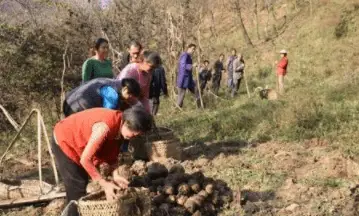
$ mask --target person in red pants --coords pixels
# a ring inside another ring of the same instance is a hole
[[[288,60],[287,55],[287,51],[285,50],[281,50],[280,52],[281,56],[281,60],[278,62],[277,67],[277,88],[280,94],[283,94],[284,92],[284,77],[287,73]]]
[[[52,144],[52,150],[54,154],[57,167],[63,180],[66,192],[67,201],[77,200],[86,194],[86,188],[89,181],[89,175],[93,181],[97,181],[105,192],[107,200],[111,200],[116,198],[115,190],[127,187],[129,183],[126,179],[114,175],[112,181],[105,180],[105,176],[101,176],[97,168],[100,164],[107,163],[114,169],[118,164],[118,156],[120,152],[120,146],[117,139],[130,139],[150,130],[152,126],[152,116],[141,107],[131,107],[123,112],[104,108],[93,108],[73,114],[57,123],[54,128]],[[70,216],[77,216],[78,212],[75,206],[69,206],[67,211]]]

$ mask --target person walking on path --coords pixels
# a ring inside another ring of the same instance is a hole
[[[131,63],[126,66],[115,79],[120,80],[127,78],[135,79],[139,83],[141,90],[139,100],[145,109],[150,113],[151,111],[149,101],[149,96],[152,77],[152,71],[160,65],[161,65],[161,58],[158,53],[150,51],[144,51],[140,57],[140,61],[137,63]]]
[[[281,50],[280,52],[281,58],[277,65],[277,88],[280,94],[284,94],[284,76],[286,76],[287,72],[288,60],[287,55],[287,51],[285,50]]]
[[[137,98],[139,97],[140,93],[140,87],[137,81],[133,79],[126,79],[120,80],[122,81],[106,78],[97,78],[86,83],[78,87],[67,93],[63,105],[63,110],[65,117],[78,112],[91,108],[102,107],[110,109],[115,109],[123,111],[138,102]]]
[[[128,46],[127,51],[122,53],[121,64],[120,62],[119,70],[122,71],[128,64],[133,63],[139,62],[139,58],[142,51],[143,47],[138,41],[131,41]]]
[[[104,163],[108,163],[113,170],[118,164],[118,156],[120,152],[120,147],[116,139],[128,139],[133,138],[151,130],[152,124],[152,116],[142,108],[136,107],[128,109],[123,112],[102,108],[95,108],[86,110],[72,115],[58,122],[54,127],[53,136],[51,147],[54,154],[57,167],[64,183],[67,201],[77,200],[86,195],[86,188],[88,184],[90,176],[93,181],[97,181],[105,192],[107,200],[112,200],[117,199],[115,190],[127,188],[129,183],[127,179],[114,174],[112,180],[108,180],[98,172],[97,167]],[[77,216],[78,212],[76,206],[70,205],[68,211],[68,215]]]
[[[233,88],[233,62],[236,58],[237,54],[236,49],[233,48],[231,52],[231,54],[228,58],[226,65],[227,67],[227,82],[228,90],[230,93]]]
[[[209,61],[207,60],[206,59],[203,63],[203,67],[200,68],[199,78],[200,84],[201,95],[202,93],[203,95],[204,90],[206,87],[208,81],[211,80],[212,75],[211,73],[211,69],[209,67]]]
[[[163,66],[159,66],[153,71],[151,84],[149,96],[150,100],[151,110],[152,115],[155,116],[157,113],[159,109],[160,99],[161,91],[167,98],[168,94],[167,84],[166,81],[165,70]]]
[[[181,54],[179,59],[178,70],[178,76],[177,80],[178,94],[177,104],[180,108],[181,107],[183,106],[183,102],[187,88],[195,97],[197,107],[200,107],[200,102],[199,93],[195,83],[193,79],[193,75],[192,71],[196,66],[196,64],[193,64],[192,59],[192,55],[195,51],[196,49],[196,45],[194,44],[189,44],[186,51]]]
[[[83,83],[87,82],[93,79],[102,77],[105,78],[114,78],[114,75],[112,71],[112,64],[111,60],[107,59],[108,52],[109,48],[108,42],[107,40],[103,38],[99,38],[94,42],[93,46],[90,50],[90,58],[89,58],[83,63],[82,68],[82,79]]]
[[[212,87],[214,94],[218,95],[219,87],[220,89],[220,84],[222,77],[222,73],[225,71],[223,63],[224,58],[224,54],[220,54],[219,59],[215,62],[214,67],[214,72],[212,82]]]
[[[243,57],[240,53],[235,59],[233,62],[233,85],[231,93],[231,97],[233,97],[238,93],[239,93],[240,84],[244,74],[244,70],[245,66],[244,62]]]

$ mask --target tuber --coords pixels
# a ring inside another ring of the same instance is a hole
[[[202,214],[198,209],[196,212],[191,215],[193,216],[202,216]]]
[[[188,212],[192,213],[193,214],[198,208],[198,207],[196,203],[193,199],[189,198],[188,198],[185,203],[184,206]]]
[[[163,187],[163,192],[168,195],[173,195],[175,193],[174,188],[172,185],[168,185],[168,184]]]
[[[203,197],[206,198],[208,197],[208,193],[204,190],[203,190],[199,192],[198,195]]]
[[[203,173],[199,171],[198,171],[196,172],[195,172],[191,174],[191,178],[196,180],[197,182],[202,184],[203,183],[205,178]]]
[[[122,165],[120,166],[116,169],[113,171],[113,176],[114,180],[118,178],[119,177],[125,178],[126,180],[130,180],[132,176],[132,172],[130,171],[130,167],[127,165]]]
[[[214,189],[214,185],[210,183],[208,184],[206,184],[204,188],[205,190],[208,194],[212,194]]]
[[[188,195],[190,192],[190,188],[188,184],[184,183],[183,183],[179,185],[178,190],[178,194],[183,195]]]
[[[158,195],[157,195],[152,198],[152,202],[156,205],[160,205],[160,204],[164,203],[165,199],[165,196],[162,194]]]
[[[157,178],[159,179],[152,180],[151,183],[152,185],[158,187],[156,186],[160,186],[164,185],[165,179],[166,178]]]
[[[167,177],[168,173],[168,171],[166,167],[162,164],[158,163],[151,163],[147,168],[147,174],[151,179],[155,179],[163,177]]]
[[[200,185],[195,179],[191,179],[188,183],[191,189],[194,193],[197,193],[201,190]]]
[[[189,198],[186,196],[181,195],[177,197],[177,204],[181,206],[183,206],[187,200]]]
[[[183,166],[179,164],[176,164],[174,165],[170,168],[169,173],[170,174],[178,173],[183,174],[185,173],[185,170]]]
[[[175,204],[176,202],[176,197],[174,195],[170,195],[166,198],[166,202],[171,204]]]
[[[171,204],[166,203],[162,203],[159,208],[161,210],[165,213],[169,212],[171,206],[169,205]]]

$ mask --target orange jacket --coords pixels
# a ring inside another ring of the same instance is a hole
[[[288,59],[287,57],[282,57],[282,58],[277,65],[277,74],[280,75],[286,75],[287,71]]]

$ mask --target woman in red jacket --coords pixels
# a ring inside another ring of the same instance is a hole
[[[115,189],[127,188],[129,182],[125,179],[118,176],[111,181],[107,181],[99,172],[96,167],[103,163],[111,164],[115,168],[120,150],[117,139],[130,139],[143,133],[150,130],[152,125],[152,116],[142,108],[134,107],[123,112],[102,108],[95,108],[76,113],[62,120],[55,125],[53,135],[52,150],[55,156],[57,166],[65,186],[67,201],[77,200],[86,194],[86,189],[90,176],[93,181],[98,181],[101,186],[105,191],[107,199],[115,199]],[[72,205],[69,210],[69,215],[78,215],[77,209]]]
[[[281,59],[277,65],[277,75],[278,79],[277,84],[277,89],[278,89],[280,94],[283,94],[284,92],[284,76],[285,76],[287,72],[288,60],[287,56],[287,52],[286,50],[282,50],[280,51],[281,57]]]

